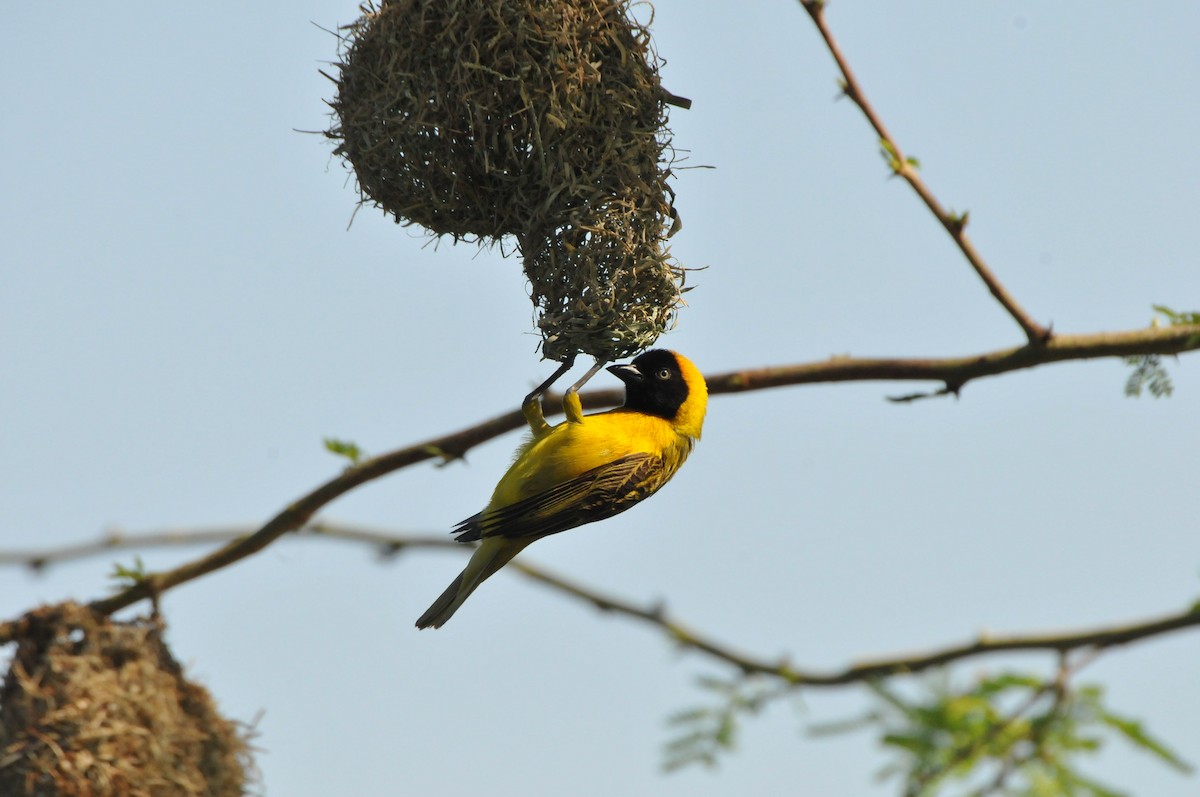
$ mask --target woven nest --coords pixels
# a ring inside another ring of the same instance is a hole
[[[665,231],[656,215],[643,213],[633,199],[614,200],[598,208],[586,208],[573,215],[573,220],[545,233],[531,235],[520,242],[525,268],[539,312],[538,325],[543,337],[543,355],[561,362],[580,351],[609,360],[620,359],[648,347],[671,322],[679,302],[684,271],[667,260]]]
[[[247,771],[252,765],[245,736],[238,725],[219,716],[207,690],[187,681],[162,640],[162,626],[156,622],[117,623],[70,603],[40,609],[26,615],[18,647],[0,693],[0,795],[7,797],[97,797],[102,794],[135,797],[239,797],[246,793]]]
[[[682,269],[670,261],[665,240],[677,224],[667,181],[671,170],[666,105],[681,103],[662,89],[648,29],[629,16],[630,0],[383,0],[362,6],[363,17],[346,29],[329,136],[354,170],[363,202],[377,205],[401,224],[419,224],[439,236],[490,243],[512,235],[525,259],[547,357],[563,361],[579,351],[612,360],[649,346],[667,327],[680,303]],[[591,238],[582,246],[573,242],[583,231]]]

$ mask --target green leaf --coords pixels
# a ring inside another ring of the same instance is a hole
[[[974,691],[975,694],[988,697],[1015,689],[1030,689],[1034,690],[1042,688],[1044,684],[1043,680],[1032,675],[1018,673],[1006,672],[981,680]]]
[[[695,708],[683,710],[669,716],[666,721],[668,725],[678,725],[693,724],[712,716],[712,709],[704,707],[697,707]]]
[[[918,753],[925,751],[930,746],[928,740],[923,738],[921,734],[915,734],[887,733],[879,741],[885,746],[896,747],[913,752]]]
[[[126,567],[119,563],[115,563],[109,578],[122,583],[116,585],[119,589],[140,584],[147,580],[149,573],[140,557],[135,555],[133,568]]]
[[[714,754],[707,752],[699,752],[666,761],[663,766],[664,771],[672,772],[690,765],[700,764],[710,769],[715,768],[717,764],[717,759]]]
[[[1067,735],[1059,741],[1063,749],[1073,751],[1094,752],[1098,752],[1103,745],[1103,739],[1098,737],[1090,736]]]
[[[1158,354],[1143,354],[1124,358],[1125,362],[1134,369],[1128,378],[1125,387],[1125,395],[1131,397],[1140,397],[1144,389],[1149,391],[1154,398],[1169,397],[1173,392],[1173,385],[1168,372],[1162,364],[1162,357]],[[1200,325],[1200,311],[1179,312],[1160,304],[1155,304],[1151,307],[1157,315],[1152,322],[1152,327],[1160,327],[1160,318],[1170,326],[1193,325]],[[1200,342],[1200,335],[1190,337],[1186,345],[1193,346]]]
[[[838,720],[811,725],[806,730],[808,735],[814,738],[842,734],[859,730],[879,723],[883,717],[877,712],[870,712],[862,716],[843,720]]]
[[[914,708],[904,701],[884,685],[883,681],[877,679],[867,682],[867,687],[878,697],[885,701],[888,705],[906,715],[911,715],[914,710]]]
[[[1094,780],[1085,777],[1072,771],[1069,786],[1076,787],[1084,791],[1092,797],[1129,797],[1129,795],[1114,790],[1106,785]]]
[[[732,749],[736,738],[737,728],[735,718],[730,712],[721,716],[713,738],[715,744],[726,749]]]
[[[1128,357],[1124,358],[1125,363],[1134,368],[1127,380],[1124,390],[1126,397],[1140,397],[1143,389],[1148,389],[1153,398],[1169,397],[1173,391],[1173,386],[1169,374],[1161,363],[1161,357],[1156,354],[1147,354]]]
[[[356,443],[349,441],[345,441],[335,438],[324,438],[323,442],[326,450],[334,454],[348,459],[352,465],[358,465],[362,458],[362,452]]]
[[[1200,312],[1177,312],[1163,305],[1154,304],[1152,308],[1156,313],[1164,317],[1172,326],[1187,325],[1200,325]]]
[[[1141,722],[1131,718],[1121,716],[1103,708],[1097,718],[1105,725],[1121,734],[1124,738],[1135,746],[1157,757],[1170,766],[1183,773],[1190,773],[1194,771],[1194,767],[1169,748],[1161,741],[1150,735]]]
[[[702,746],[710,740],[710,734],[702,731],[695,731],[667,742],[665,746],[668,752],[675,754],[690,754],[689,751]]]
[[[667,719],[667,725],[678,729],[679,735],[665,743],[663,769],[670,772],[692,764],[716,765],[719,755],[735,749],[741,717],[759,712],[769,701],[792,693],[791,689],[768,683],[763,679],[749,676],[727,679],[705,676],[698,679],[700,687],[715,697],[718,705],[693,707],[675,713]]]
[[[716,692],[723,695],[730,695],[735,693],[739,687],[736,682],[712,676],[701,676],[697,678],[697,684],[703,689]]]

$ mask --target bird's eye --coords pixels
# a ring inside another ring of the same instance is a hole
[[[668,368],[663,368],[656,372],[656,378],[663,380],[667,380],[671,378],[671,372]]]

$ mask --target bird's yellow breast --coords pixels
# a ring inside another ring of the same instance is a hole
[[[670,475],[683,463],[692,447],[692,439],[679,433],[668,420],[636,412],[619,409],[585,416],[581,422],[563,421],[543,436],[527,440],[518,451],[515,461],[496,487],[488,508],[502,507],[545,491],[603,465],[633,454],[649,454],[662,457],[664,469]]]

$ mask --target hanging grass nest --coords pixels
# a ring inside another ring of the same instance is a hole
[[[524,258],[546,357],[562,361],[580,352],[614,360],[649,346],[670,323],[681,302],[682,268],[670,260],[665,241],[677,225],[668,180],[671,158],[666,106],[687,104],[663,90],[648,29],[630,16],[630,0],[380,0],[362,6],[363,17],[345,29],[329,136],[354,171],[363,203],[375,204],[401,224],[419,224],[437,235],[491,244],[511,235]]]
[[[252,763],[242,727],[219,716],[206,689],[187,681],[162,640],[162,624],[147,620],[119,624],[74,603],[43,607],[24,617],[18,647],[0,692],[0,793],[6,797],[95,797],[101,794],[145,797],[239,797],[245,794]]]
[[[670,324],[680,300],[684,271],[669,260],[665,240],[666,231],[657,215],[642,212],[635,197],[614,198],[598,207],[589,206],[569,215],[569,220],[550,230],[535,233],[521,239],[519,244],[539,315],[537,322],[543,337],[543,356],[560,362],[581,351],[606,360],[621,359],[651,345]]]

